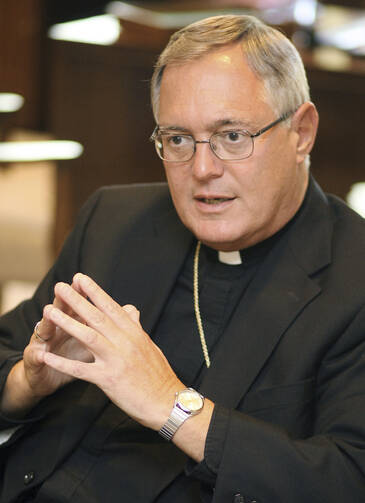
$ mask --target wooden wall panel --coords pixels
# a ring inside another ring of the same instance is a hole
[[[148,140],[154,126],[149,100],[149,81],[157,52],[151,49],[136,49],[120,46],[104,47],[53,41],[51,45],[51,72],[49,82],[48,128],[58,137],[80,140],[86,151],[80,159],[68,162],[59,168],[58,211],[56,230],[56,249],[60,246],[66,233],[72,226],[79,207],[92,192],[101,185],[117,183],[145,182],[162,180],[164,176],[161,164]],[[307,57],[307,68],[313,99],[320,111],[320,124],[318,137],[312,156],[312,171],[325,190],[345,197],[352,183],[365,180],[364,160],[365,156],[362,125],[365,114],[365,71],[331,72],[319,68]]]
[[[42,121],[42,108],[41,104],[43,87],[43,65],[43,52],[45,36],[45,26],[43,12],[43,0],[0,0],[0,92],[15,92],[24,96],[26,101],[24,106],[12,119],[12,124],[35,129],[40,128]]]
[[[155,52],[114,46],[108,47],[52,41],[50,42],[51,68],[49,83],[49,103],[47,121],[47,128],[60,139],[65,138],[79,141],[85,146],[84,154],[78,159],[60,165],[58,172],[59,189],[58,198],[58,213],[56,229],[56,249],[62,243],[65,233],[72,225],[77,211],[86,198],[101,185],[117,183],[127,183],[157,181],[164,178],[161,162],[155,153],[153,144],[148,141],[154,127],[154,123],[149,103],[149,81],[155,57]]]
[[[307,68],[311,91],[312,99],[315,103],[319,111],[320,119],[317,141],[314,147],[312,155],[312,171],[319,182],[326,190],[339,196],[345,198],[352,184],[361,181],[365,181],[365,147],[363,122],[365,115],[365,64],[363,71],[343,72],[333,72],[322,70],[311,65]]]

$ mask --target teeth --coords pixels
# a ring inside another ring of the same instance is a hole
[[[203,198],[202,201],[207,204],[218,204],[220,203],[229,200],[226,198]]]

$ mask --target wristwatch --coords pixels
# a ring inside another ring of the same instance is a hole
[[[176,392],[174,405],[170,415],[163,427],[159,430],[159,434],[167,440],[170,441],[180,426],[190,417],[199,414],[203,408],[204,402],[204,397],[194,389],[190,388],[186,388],[178,392]]]

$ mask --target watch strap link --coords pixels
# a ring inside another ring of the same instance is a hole
[[[177,404],[173,409],[169,417],[163,427],[159,430],[159,434],[167,440],[170,441],[178,429],[189,416],[191,415],[178,408]]]

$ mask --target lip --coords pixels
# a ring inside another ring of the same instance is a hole
[[[220,212],[228,208],[234,201],[236,197],[230,197],[226,195],[216,194],[198,194],[194,196],[194,200],[197,207],[201,211],[211,213],[215,213]],[[209,200],[216,200],[220,202],[211,203],[207,202]]]

